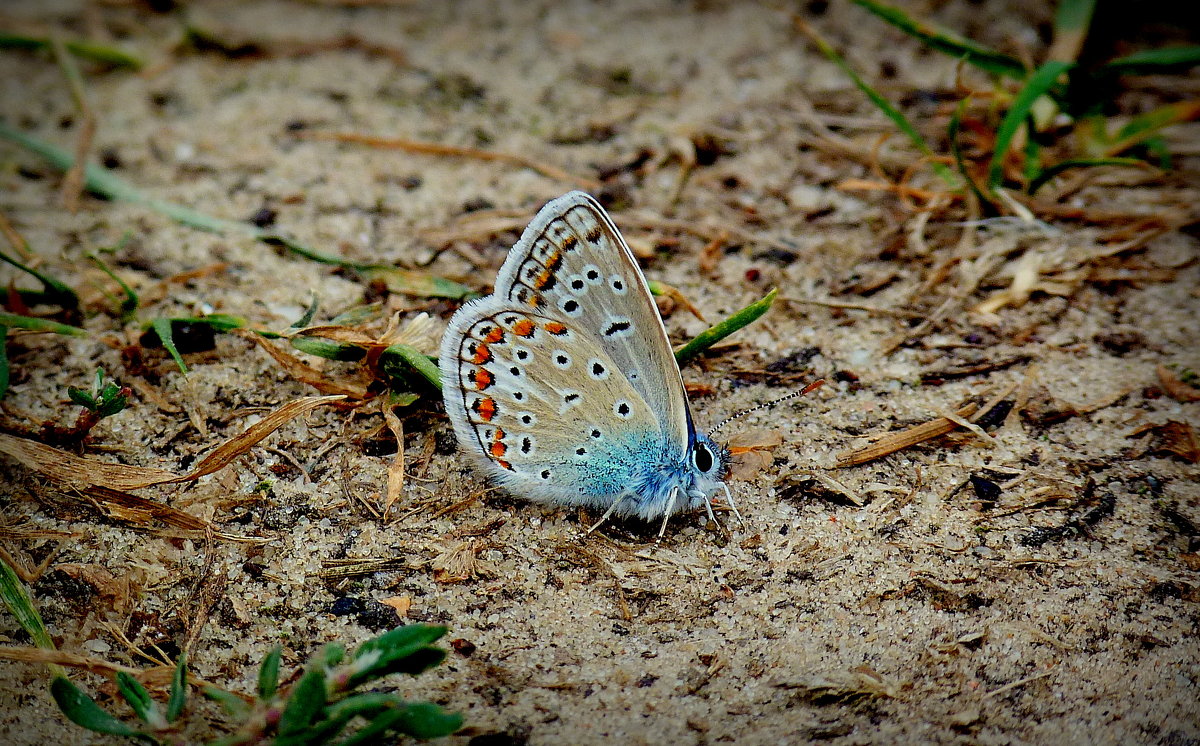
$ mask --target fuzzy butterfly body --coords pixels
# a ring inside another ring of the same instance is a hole
[[[711,512],[710,495],[725,486],[727,452],[694,428],[680,373],[646,282],[627,245],[601,206],[583,192],[571,192],[544,205],[523,233],[499,271],[493,294],[466,304],[454,315],[442,340],[440,361],[445,407],[461,446],[476,458],[486,472],[513,494],[540,502],[602,509],[606,514],[656,519],[703,505]]]

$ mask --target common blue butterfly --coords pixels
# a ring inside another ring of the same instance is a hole
[[[674,513],[704,505],[712,518],[711,494],[722,488],[737,513],[724,478],[728,470],[728,451],[695,429],[680,372],[647,284],[627,244],[602,207],[589,195],[575,190],[546,204],[529,224],[499,270],[493,294],[467,303],[453,316],[440,346],[440,370],[445,406],[460,445],[502,486],[517,496],[544,503],[605,510],[601,523],[612,515],[665,520]]]

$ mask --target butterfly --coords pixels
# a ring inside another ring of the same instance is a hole
[[[703,505],[713,519],[710,497],[720,488],[737,514],[727,485],[728,451],[695,428],[679,368],[647,283],[625,241],[603,208],[589,195],[577,190],[546,203],[513,246],[500,269],[491,295],[465,303],[453,316],[442,340],[439,361],[445,408],[459,443],[491,478],[514,495],[541,503],[605,510],[598,526],[613,515],[663,521],[660,538],[671,515]]]

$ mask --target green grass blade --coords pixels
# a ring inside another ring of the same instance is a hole
[[[37,279],[42,284],[47,296],[55,302],[60,303],[65,308],[78,308],[78,297],[74,290],[60,281],[24,264],[15,258],[0,251],[0,260],[8,263]]]
[[[56,646],[50,636],[27,590],[13,569],[6,561],[0,558],[0,597],[20,626],[30,637],[36,647],[47,650],[56,650]],[[52,675],[61,676],[65,674],[64,669],[57,665],[50,665]]]
[[[427,356],[410,346],[401,344],[390,345],[380,356],[380,368],[390,378],[403,378],[405,370],[412,370],[418,373],[431,385],[440,391],[442,386],[438,366]]]
[[[188,375],[188,369],[173,339],[172,319],[164,318],[158,318],[151,321],[151,327],[157,334],[163,346],[168,352],[177,365],[184,376]]]
[[[138,57],[123,50],[104,44],[76,40],[64,42],[66,49],[79,58],[111,65],[139,70],[144,66],[144,62]],[[0,49],[12,49],[33,50],[50,49],[51,39],[0,32]]]
[[[129,317],[137,310],[140,304],[140,299],[137,293],[123,280],[97,255],[93,252],[88,252],[84,255],[102,271],[118,284],[125,296],[125,300],[121,304],[119,310],[123,317]]]
[[[1102,66],[1099,70],[1119,74],[1136,74],[1159,73],[1189,68],[1200,64],[1200,46],[1177,46],[1153,50],[1140,51],[1111,61]]]
[[[328,693],[324,667],[318,658],[310,663],[309,667],[292,689],[279,721],[278,730],[280,736],[289,736],[302,733],[320,717],[327,701]]]
[[[258,695],[261,700],[266,701],[274,697],[277,690],[282,649],[281,645],[276,644],[265,657],[259,671],[257,686]]]
[[[1200,101],[1185,101],[1165,105],[1143,113],[1133,118],[1123,126],[1106,146],[1104,154],[1110,156],[1116,155],[1155,136],[1167,126],[1200,118]]]
[[[1013,140],[1021,126],[1026,122],[1036,101],[1048,92],[1057,82],[1060,76],[1072,68],[1074,63],[1059,61],[1049,61],[1040,66],[1021,89],[1003,118],[997,131],[996,140],[988,173],[988,188],[993,189],[1000,186],[1003,175],[1003,162]]]
[[[7,333],[7,326],[0,324],[0,399],[3,399],[9,386],[10,378],[10,367],[6,349]]]
[[[1095,7],[1096,0],[1059,0],[1056,10],[1054,25],[1054,38],[1048,56],[1050,60],[1073,61],[1077,60],[1090,27]]]
[[[907,136],[914,146],[924,154],[932,157],[934,154],[926,141],[904,115],[884,97],[867,84],[836,50],[806,24],[801,23],[800,27],[826,57],[840,68],[852,81],[857,88]],[[930,167],[949,185],[956,188],[960,185],[952,170],[944,164],[933,160]]]
[[[247,702],[237,695],[210,685],[202,686],[201,693],[208,699],[217,702],[226,713],[239,720],[244,720],[250,716],[251,709]]]
[[[429,739],[447,736],[462,728],[463,719],[460,714],[447,712],[436,705],[426,702],[410,703],[404,710],[404,717],[392,724],[396,729],[406,734],[419,739]]]
[[[117,671],[116,678],[118,691],[138,717],[144,722],[156,729],[166,727],[167,723],[148,691],[131,675],[124,671]]]
[[[56,676],[51,683],[51,694],[64,715],[74,723],[94,732],[140,739],[153,743],[157,743],[156,739],[117,719],[102,708],[85,692],[63,676]]]
[[[1018,59],[1001,53],[944,30],[934,28],[925,23],[912,18],[898,8],[869,0],[852,0],[856,4],[936,50],[965,61],[977,67],[993,74],[1016,78],[1024,78],[1027,72],[1025,67]]]
[[[42,332],[49,332],[68,336],[83,337],[88,336],[88,332],[83,329],[41,318],[24,316],[7,312],[0,312],[0,326],[19,328]]]
[[[290,325],[288,329],[302,329],[310,325],[318,309],[319,301],[317,296],[314,292],[310,305],[299,319]]]
[[[749,305],[722,321],[714,325],[675,351],[676,361],[681,367],[712,345],[725,338],[756,320],[769,310],[778,293],[778,289],[772,289],[765,297]]]
[[[182,652],[179,656],[172,680],[166,714],[167,722],[173,722],[179,719],[186,703],[188,690],[187,685],[187,652]]]
[[[1042,149],[1035,136],[1026,138],[1023,156],[1024,177],[1026,184],[1031,184],[1035,182],[1042,171],[1041,155]],[[1028,188],[1030,195],[1035,190]]]
[[[1041,171],[1031,182],[1028,189],[1030,195],[1035,194],[1039,189],[1056,176],[1070,169],[1077,168],[1103,166],[1121,166],[1148,167],[1147,163],[1141,159],[1131,158],[1095,158],[1091,159],[1068,159],[1055,164]]]

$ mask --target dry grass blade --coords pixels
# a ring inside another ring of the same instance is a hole
[[[876,442],[866,446],[845,451],[837,456],[837,466],[842,467],[854,466],[877,459],[903,449],[949,433],[960,428],[959,424],[945,417],[939,417],[930,421],[896,433],[889,433]],[[969,404],[953,412],[956,416],[964,418],[973,415],[978,408],[976,404]]]
[[[167,505],[118,490],[100,486],[89,486],[80,491],[91,500],[96,508],[111,518],[140,524],[155,520],[177,528],[192,531],[216,531],[212,523]]]
[[[219,445],[203,459],[193,471],[181,476],[162,469],[110,463],[78,456],[35,441],[0,433],[0,452],[8,455],[32,470],[62,484],[76,486],[84,490],[95,486],[123,491],[157,485],[191,481],[221,469],[287,422],[325,404],[344,399],[341,395],[302,398],[288,403],[271,412],[245,431]]]
[[[296,134],[302,139],[321,140],[361,144],[376,148],[400,150],[411,153],[472,158],[478,160],[503,162],[531,169],[549,178],[570,183],[589,190],[597,190],[601,184],[593,179],[577,176],[555,166],[543,163],[524,156],[508,153],[401,138],[381,137],[356,133],[322,132],[301,133]]]
[[[287,403],[275,409],[240,434],[222,443],[200,461],[196,468],[184,476],[175,476],[170,479],[148,482],[139,486],[151,486],[157,484],[191,481],[212,473],[224,467],[286,423],[311,411],[320,406],[345,399],[342,395],[304,397]]]
[[[28,468],[62,484],[84,487],[101,486],[117,490],[127,490],[150,484],[162,483],[178,479],[174,473],[155,468],[133,466],[103,462],[78,456],[35,441],[0,433],[0,452],[13,458]]]
[[[132,675],[140,673],[140,669],[133,668],[91,657],[63,651],[43,649],[34,647],[16,647],[2,646],[0,650],[0,659],[50,665],[55,665],[84,670],[93,673],[111,675],[121,671]]]

